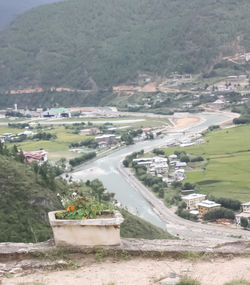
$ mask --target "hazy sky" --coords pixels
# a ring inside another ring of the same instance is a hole
[[[62,1],[64,0],[0,0],[0,30],[7,26],[17,15],[31,8],[45,4],[50,3]]]

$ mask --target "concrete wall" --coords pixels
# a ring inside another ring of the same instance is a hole
[[[120,245],[120,224],[124,221],[121,215],[118,211],[114,211],[114,218],[86,219],[88,220],[60,220],[55,218],[55,212],[49,212],[49,219],[53,232],[56,245],[61,246],[89,246],[112,245]]]

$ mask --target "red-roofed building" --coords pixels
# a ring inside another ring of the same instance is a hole
[[[35,161],[40,165],[47,161],[47,152],[44,150],[38,150],[40,151],[26,152],[23,153],[28,162],[31,163],[34,161]]]

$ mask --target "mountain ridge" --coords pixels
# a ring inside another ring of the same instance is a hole
[[[31,87],[61,87],[85,90],[93,90],[109,88],[116,84],[134,81],[140,72],[150,73],[154,75],[165,75],[175,71],[183,73],[205,73],[224,56],[233,54],[235,50],[234,42],[238,39],[242,48],[250,49],[250,37],[248,32],[250,25],[248,18],[250,11],[250,4],[247,0],[233,1],[223,0],[219,1],[211,0],[206,1],[196,0],[187,1],[155,0],[109,0],[104,2],[100,0],[90,1],[71,0],[50,5],[42,6],[27,12],[21,16],[6,30],[0,34],[0,73],[4,75],[0,79],[0,86],[1,90],[20,89]]]

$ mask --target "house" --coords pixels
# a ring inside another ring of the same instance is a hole
[[[245,202],[247,203],[243,203],[241,204],[242,208],[242,212],[250,212],[250,202]]]
[[[182,168],[187,166],[187,164],[188,163],[184,162],[177,161],[175,165],[177,169],[178,168]]]
[[[155,173],[158,174],[164,174],[168,169],[168,165],[166,163],[164,164],[165,163],[161,164],[156,164],[154,163],[150,165],[150,167],[149,172],[153,174]]]
[[[243,218],[250,219],[250,211],[248,212],[242,212],[238,214],[235,215],[235,221],[237,225],[240,225],[241,223],[241,218]]]
[[[37,150],[39,151],[27,152],[23,152],[24,155],[28,162],[31,163],[34,161],[35,161],[40,165],[47,161],[47,152],[44,150]]]
[[[199,216],[201,217],[208,212],[212,210],[217,209],[221,207],[221,204],[219,204],[213,201],[207,200],[203,200],[202,202],[198,203]]]
[[[174,175],[174,180],[177,181],[183,181],[185,178],[185,170],[183,169],[177,169],[179,170],[175,170]]]
[[[105,142],[108,145],[115,145],[119,142],[118,141],[115,135],[111,134],[104,134],[106,135],[97,136],[95,139],[98,144],[101,142]]]
[[[88,129],[84,129],[80,130],[80,135],[93,135],[98,134],[100,133],[100,129],[98,128],[90,128]]]
[[[189,210],[193,210],[198,208],[198,204],[204,200],[205,200],[206,196],[207,195],[194,193],[192,194],[190,194],[186,196],[183,196],[182,199],[187,205],[187,209]]]
[[[173,154],[169,156],[169,160],[172,161],[177,159],[177,155]]]

